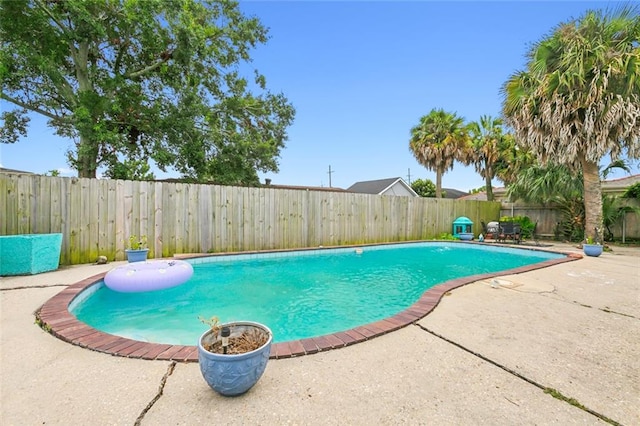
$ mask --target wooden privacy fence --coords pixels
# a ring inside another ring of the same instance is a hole
[[[500,216],[527,216],[534,222],[538,222],[537,235],[543,238],[555,238],[555,230],[557,223],[564,219],[563,215],[560,209],[552,204],[548,206],[502,202],[502,206],[500,212]],[[616,239],[640,239],[640,216],[636,213],[631,211],[622,215],[616,223],[609,228]],[[635,199],[623,199],[619,201],[621,205],[640,208],[640,201]]]
[[[341,192],[278,189],[265,187],[253,188],[195,184],[51,177],[37,175],[0,173],[0,235],[62,233],[61,265],[95,262],[99,255],[105,255],[110,260],[123,260],[129,235],[147,235],[151,258],[168,257],[178,253],[229,252],[280,249],[431,239],[452,231],[452,223],[459,216],[469,217],[474,223],[474,233],[481,232],[480,221],[499,216],[500,202],[461,201],[393,196],[382,196]]]

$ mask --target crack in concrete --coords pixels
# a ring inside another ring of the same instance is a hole
[[[552,295],[557,296],[556,300],[566,303],[577,305],[586,308],[599,310],[603,312],[614,314],[630,318],[636,319],[640,319],[636,316],[629,314],[624,313],[611,310],[607,307],[601,308],[586,304],[580,302],[575,300],[570,300],[559,293],[557,287],[553,285],[553,291],[537,291],[533,292],[529,291],[524,291],[517,288],[512,287],[502,286],[500,288],[517,292],[521,293],[536,294],[544,296]]]
[[[12,287],[4,288],[0,288],[0,291],[18,290],[31,289],[39,289],[53,287],[67,287],[70,285],[68,284],[52,284],[48,285],[40,285],[24,286]]]
[[[608,313],[619,315],[635,319],[639,319],[639,318],[633,315],[623,313],[611,310],[605,307],[606,308],[596,308],[599,310]]]
[[[561,297],[563,297],[557,293],[558,289],[555,285],[552,285],[553,289],[551,290],[536,290],[534,291],[526,289],[519,289],[516,287],[508,287],[506,286],[500,287],[506,290],[510,290],[516,292],[518,292],[524,294],[532,294],[543,295],[543,296],[552,294]]]
[[[135,421],[134,426],[139,426],[145,416],[152,407],[159,399],[163,394],[164,388],[169,377],[173,372],[177,363],[172,360],[168,367],[166,372],[163,376],[160,383],[157,394],[154,397],[147,405],[140,414]]]
[[[433,331],[418,323],[413,323],[424,331],[475,356],[530,384],[548,393],[551,388],[545,386],[521,374],[516,371],[464,346]],[[561,398],[555,398],[566,402],[573,406],[582,410],[608,423],[617,426],[622,425],[604,415],[586,407],[581,404],[575,404],[568,401],[576,401],[573,399],[562,396]]]

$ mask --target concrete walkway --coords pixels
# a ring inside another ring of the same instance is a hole
[[[256,386],[243,396],[227,399],[210,390],[202,378],[197,364],[120,358],[70,345],[44,332],[34,322],[34,310],[70,284],[112,268],[114,264],[77,266],[35,276],[0,278],[0,311],[1,390],[0,425],[192,425],[196,424],[327,425],[474,425],[607,424],[640,425],[640,249],[614,248],[613,252],[522,274],[502,277],[498,282],[479,281],[448,293],[430,315],[410,326],[360,344],[303,357],[269,361],[266,371]],[[581,252],[573,246],[555,244],[551,249]]]

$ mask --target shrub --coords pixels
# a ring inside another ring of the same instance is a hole
[[[448,233],[443,233],[436,239],[441,240],[458,240],[452,234]]]
[[[500,217],[500,221],[512,221],[519,224],[521,229],[521,236],[526,239],[532,237],[535,225],[528,216],[513,216],[515,217],[507,216]]]

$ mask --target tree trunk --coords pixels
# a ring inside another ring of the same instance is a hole
[[[494,197],[492,189],[492,177],[491,179],[492,174],[491,171],[488,166],[485,165],[485,182],[487,201],[494,201]]]
[[[97,117],[95,101],[87,101],[92,98],[87,94],[95,94],[89,77],[88,66],[89,42],[85,40],[80,43],[77,50],[71,47],[79,88],[78,93],[79,106],[75,108],[85,107],[89,114],[90,118],[83,117],[83,123],[77,125],[80,141],[78,145],[77,156],[77,165],[78,177],[83,178],[95,178],[99,151],[98,142],[95,141],[94,126],[97,121]]]
[[[83,178],[96,178],[98,152],[98,148],[95,142],[92,142],[89,137],[85,136],[80,133],[80,141],[77,152],[78,153],[77,164],[78,177]]]
[[[442,174],[443,174],[440,168],[438,166],[436,169],[436,184],[435,197],[438,198],[442,198],[442,188],[441,190],[442,182]]]
[[[589,237],[594,239],[597,242],[603,243],[603,236],[602,199],[601,188],[598,164],[589,161],[582,155],[580,159],[582,167],[584,186],[585,228],[585,239]]]

